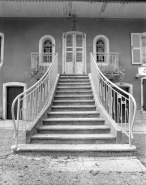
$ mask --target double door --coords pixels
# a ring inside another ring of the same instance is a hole
[[[74,32],[64,33],[64,60],[65,58],[64,67],[64,72],[67,74],[81,74],[85,73],[85,34],[80,32],[79,33]]]

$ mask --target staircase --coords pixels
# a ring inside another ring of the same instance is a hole
[[[94,155],[101,156],[124,155],[132,155],[134,149],[129,147],[129,145],[119,144],[116,143],[116,138],[111,132],[110,127],[105,124],[105,120],[99,116],[101,115],[97,110],[92,92],[90,81],[88,75],[60,75],[53,102],[50,113],[48,112],[47,118],[43,120],[43,124],[37,129],[37,133],[32,136],[30,140],[30,144],[26,144],[18,147],[18,151],[21,152],[35,151],[40,152],[47,152],[53,155],[75,155],[73,154],[82,155]]]

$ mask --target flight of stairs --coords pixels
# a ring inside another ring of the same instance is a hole
[[[43,120],[43,125],[37,129],[37,134],[34,134],[31,138],[30,143],[18,148],[19,151],[37,151],[47,152],[53,155],[67,155],[78,154],[76,155],[85,154],[90,154],[102,156],[112,155],[113,151],[117,153],[122,151],[127,152],[131,151],[126,145],[116,144],[116,138],[110,131],[110,127],[105,124],[105,119],[101,118],[99,113],[96,109],[94,98],[92,92],[90,81],[88,75],[65,75],[61,74],[59,79],[56,90],[51,110],[48,114],[48,118]],[[124,150],[121,148],[125,147]]]

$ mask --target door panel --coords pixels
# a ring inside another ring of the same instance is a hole
[[[76,56],[75,61],[75,73],[78,74],[82,74],[83,72],[83,61],[84,63],[83,58],[83,35],[79,34],[80,35],[76,35],[76,41],[75,56]]]
[[[65,73],[70,74],[83,74],[84,70],[83,67],[84,69],[84,38],[82,33],[69,33],[65,35]]]
[[[67,74],[72,74],[74,69],[73,68],[74,66],[73,61],[74,63],[74,59],[73,56],[74,58],[73,51],[74,53],[73,39],[73,35],[72,34],[68,34],[67,36],[66,34],[66,53],[65,51],[66,61],[65,70]]]
[[[16,96],[23,92],[23,87],[15,86],[9,86],[11,87],[7,87],[7,119],[12,119],[11,110],[12,103]],[[14,112],[16,118],[17,108],[17,103],[15,107],[14,108]],[[22,108],[22,103],[21,106]]]

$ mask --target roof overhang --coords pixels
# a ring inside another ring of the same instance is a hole
[[[75,14],[79,17],[86,18],[97,18],[114,19],[112,18],[119,19],[146,19],[146,1],[131,1],[121,0],[123,1],[117,0],[106,0],[108,1],[102,0],[104,1],[98,0],[72,0],[74,1],[68,0],[0,0],[0,17],[69,17]]]

